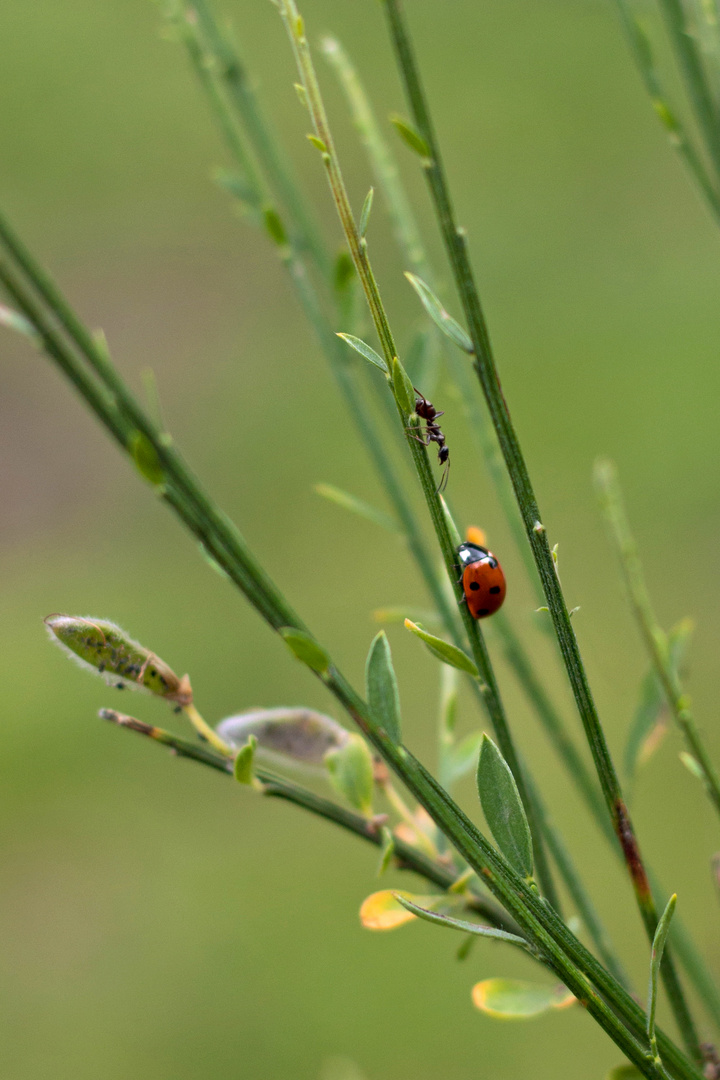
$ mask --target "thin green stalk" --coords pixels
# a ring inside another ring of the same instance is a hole
[[[702,772],[706,793],[720,815],[720,778],[703,743],[691,710],[690,699],[684,691],[678,674],[670,658],[666,635],[657,621],[646,585],[636,543],[631,531],[625,510],[615,468],[609,461],[602,461],[596,465],[595,477],[604,513],[617,550],[632,610],[645,645],[673,716]]]
[[[289,274],[304,313],[319,342],[349,413],[405,534],[409,549],[417,564],[426,587],[445,623],[457,637],[457,618],[448,600],[397,471],[383,444],[379,430],[358,389],[348,348],[333,331],[303,258],[301,242],[308,227],[309,215],[305,212],[302,197],[282,165],[282,155],[260,111],[243,65],[234,47],[222,34],[208,5],[197,1],[193,7],[177,10],[175,19],[185,42],[193,68],[208,96],[228,149],[243,173],[245,198],[252,206],[260,208],[268,204],[261,175],[247,162],[252,160],[245,148],[235,117],[246,126],[247,135],[269,186],[283,199],[290,225],[289,234],[279,248],[280,256]],[[314,259],[320,273],[332,274],[329,256],[315,229],[312,243],[303,243],[308,255]],[[233,72],[230,82],[234,90],[229,100],[221,91],[215,80]]]
[[[684,126],[671,106],[658,76],[649,41],[632,11],[628,0],[616,0],[624,30],[637,68],[656,113],[668,133],[669,139],[684,161],[699,188],[716,220],[720,223],[720,171],[714,185],[700,156],[695,149]]]
[[[348,712],[405,785],[425,807],[459,853],[469,863],[544,955],[545,960],[643,1074],[652,1078],[658,1074],[642,1040],[644,1017],[639,1007],[571,933],[547,904],[520,878],[435,781],[404,748],[395,746],[373,719],[366,706],[331,662],[318,676]],[[157,490],[198,537],[270,626],[278,630],[291,626],[304,629],[303,624],[249,550],[239,532],[208,498],[168,439],[152,427],[104,353],[99,365],[91,336],[85,330],[81,335],[69,334],[74,345],[99,374],[106,387],[111,385],[123,409],[132,412],[163,468],[166,478]],[[44,314],[34,321],[32,307],[21,281],[17,298],[20,308],[52,346],[51,359],[62,351],[65,366],[80,363]],[[679,1080],[700,1080],[700,1073],[667,1037],[660,1033],[658,1041],[665,1063]],[[63,299],[59,305],[49,305],[54,317],[78,327],[82,325]],[[597,985],[612,1007],[589,986],[588,977]],[[34,288],[46,283],[31,278]]]
[[[186,15],[197,20],[197,25],[207,45],[207,56],[235,109],[239,112],[248,131],[259,162],[270,181],[274,195],[280,204],[286,208],[293,222],[294,236],[301,250],[309,252],[327,280],[332,274],[332,266],[320,238],[320,231],[312,219],[294,181],[291,169],[286,162],[277,144],[269,135],[269,128],[262,115],[244,65],[234,44],[218,25],[206,0],[187,0],[183,5]]]
[[[448,576],[459,604],[474,660],[482,678],[484,700],[503,755],[514,775],[527,812],[533,837],[538,874],[545,893],[558,902],[543,846],[543,841],[510,732],[496,679],[479,625],[462,602],[462,592],[458,583],[456,546],[451,537],[429,464],[426,446],[419,441],[419,421],[412,405],[406,407],[396,390],[394,394],[399,414],[443,557]],[[394,339],[369,259],[366,241],[359,234],[345,186],[304,29],[304,25],[293,0],[281,0],[280,10],[291,43],[306,96],[308,107],[338,214],[368,305],[389,373],[400,371]],[[396,381],[394,373],[390,385]]]
[[[323,50],[336,73],[346,96],[356,128],[364,145],[379,187],[384,195],[398,245],[408,261],[409,268],[435,290],[435,279],[410,202],[403,186],[396,161],[383,135],[362,82],[350,58],[337,40],[327,37],[323,43]],[[460,400],[473,438],[493,484],[500,504],[533,587],[537,591],[540,603],[544,602],[535,566],[525,538],[525,534],[499,452],[496,438],[479,408],[477,386],[471,378],[464,359],[456,348],[448,345],[445,352],[460,388]],[[434,337],[440,334],[434,329]]]
[[[698,126],[702,133],[708,153],[713,163],[716,176],[720,182],[720,115],[707,79],[702,60],[694,38],[686,25],[684,12],[680,0],[658,0],[672,46],[686,86]]]
[[[260,766],[253,770],[261,783],[263,796],[281,798],[341,827],[377,847],[383,846],[382,832],[375,822],[305,788]],[[122,728],[144,736],[168,748],[181,757],[194,760],[232,778],[234,762],[214,751],[163,729],[110,709],[100,711],[100,716]],[[393,836],[394,865],[399,869],[413,872],[446,891],[455,883],[456,875],[453,869],[429,857],[412,845]],[[475,892],[467,892],[467,908],[481,916],[491,925],[515,934],[519,929],[501,908],[485,897]]]
[[[465,232],[456,223],[438,146],[410,40],[398,0],[383,0],[399,67],[416,126],[430,151],[425,171],[442,234],[466,317],[475,355],[475,369],[483,390],[533,553],[567,672],[614,829],[622,846],[637,902],[648,936],[652,941],[658,922],[658,916],[637,840],[591,691],[570,617],[555,569],[554,562],[525,461],[500,384],[487,327],[468,254]],[[687,1048],[696,1061],[702,1060],[697,1032],[671,957],[666,953],[663,968],[664,983]]]

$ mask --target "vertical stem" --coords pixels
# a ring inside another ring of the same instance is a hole
[[[475,369],[482,387],[536,563],[569,679],[593,758],[613,826],[622,847],[638,905],[648,935],[651,941],[657,928],[658,916],[635,834],[592,695],[567,607],[557,576],[549,544],[525,461],[500,384],[487,327],[468,254],[465,233],[456,223],[438,146],[410,40],[398,0],[383,0],[399,67],[417,128],[430,149],[425,171],[458,291],[462,301],[475,354]],[[662,968],[666,989],[688,1050],[698,1062],[701,1058],[697,1032],[671,958],[667,954]]]

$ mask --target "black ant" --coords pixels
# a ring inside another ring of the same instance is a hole
[[[445,413],[435,409],[434,405],[421,394],[415,387],[416,396],[415,412],[425,424],[425,430],[424,435],[413,435],[413,437],[428,447],[433,443],[437,444],[439,464],[444,467],[437,493],[444,491],[447,485],[450,465],[449,453],[444,434],[436,420]]]

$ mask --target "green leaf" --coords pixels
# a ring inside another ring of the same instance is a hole
[[[404,414],[408,416],[414,413],[415,407],[416,397],[414,388],[403,366],[397,357],[394,357],[392,363],[392,376],[393,392],[397,402]]]
[[[338,332],[337,336],[347,343],[352,348],[367,360],[386,374],[389,375],[389,371],[385,360],[374,350],[362,340],[352,335]]]
[[[443,662],[476,678],[480,677],[478,669],[470,658],[460,649],[454,645],[430,633],[420,625],[406,618],[404,623],[405,627],[422,640],[436,657]]]
[[[606,1080],[640,1080],[643,1075],[635,1066],[629,1063],[625,1063],[612,1069],[607,1075]]]
[[[392,115],[388,118],[401,138],[411,150],[423,158],[428,159],[432,156],[430,148],[425,140],[415,128],[406,120],[398,115]]]
[[[477,778],[478,791],[485,818],[501,851],[517,872],[525,878],[531,877],[533,872],[533,854],[531,834],[523,805],[512,772],[493,741],[485,734],[482,739],[478,763]]]
[[[474,350],[471,338],[455,319],[449,314],[427,284],[414,274],[406,272],[405,276],[415,290],[429,316],[442,332],[455,344],[468,354],[473,354]]]
[[[313,134],[307,134],[307,139],[323,154],[328,154],[328,149],[324,141],[317,136]]]
[[[526,1019],[536,1017],[553,1010],[566,1008],[576,1000],[573,994],[563,985],[549,986],[535,984],[520,980],[495,978],[482,981],[473,987],[472,996],[473,1002],[477,1008],[491,1016],[502,1019]]]
[[[659,919],[652,944],[646,1028],[649,1040],[653,1042],[655,1038],[655,1021],[657,1001],[658,982],[662,958],[678,896],[674,893],[670,898],[662,915]]]
[[[317,494],[331,502],[392,532],[397,533],[401,531],[399,525],[393,518],[362,500],[332,485],[324,484],[318,484],[313,488]]]
[[[112,622],[54,613],[45,619],[45,623],[54,640],[69,654],[84,666],[101,674],[110,685],[143,689],[182,706],[192,704],[192,693],[187,675],[181,678],[161,659],[131,638],[122,629]]]
[[[145,434],[137,430],[130,435],[128,448],[135,465],[142,476],[154,486],[158,487],[164,485],[166,478],[163,468],[155,448]]]
[[[285,247],[288,243],[288,239],[286,231],[280,215],[274,207],[270,206],[264,208],[263,213],[263,220],[266,231],[274,243],[280,247]]]
[[[682,763],[693,776],[704,783],[705,777],[702,767],[695,757],[685,751],[681,751],[679,756]]]
[[[370,187],[362,208],[359,225],[359,234],[361,238],[365,237],[368,225],[374,197],[374,188]]]
[[[372,816],[372,800],[374,777],[372,756],[366,742],[358,734],[350,734],[346,746],[326,753],[325,762],[331,783],[340,794],[354,807],[368,817]]]
[[[453,546],[457,550],[460,546],[462,542],[459,531],[446,502],[443,496],[439,496],[441,506]]]
[[[404,908],[425,921],[478,936],[504,941],[527,948],[528,944],[524,938],[495,928],[454,918],[425,908],[415,903],[401,893],[395,893],[396,899]]]
[[[246,785],[252,785],[254,777],[254,762],[255,752],[257,745],[257,740],[254,735],[250,735],[247,742],[240,749],[235,757],[233,769],[235,778],[239,783]]]
[[[401,741],[401,719],[399,693],[388,640],[384,631],[380,631],[373,640],[367,657],[365,674],[366,682],[366,696],[372,715],[396,745]]]
[[[311,635],[304,631],[293,627],[282,627],[279,632],[291,651],[297,659],[304,663],[315,672],[322,674],[326,673],[330,664],[330,659],[327,653]]]

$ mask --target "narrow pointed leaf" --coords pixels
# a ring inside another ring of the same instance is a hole
[[[392,364],[392,379],[393,391],[397,402],[403,413],[409,416],[414,412],[416,397],[414,388],[403,366],[397,357],[394,357]]]
[[[350,334],[338,333],[337,335],[368,361],[388,375],[389,371],[385,360],[373,349],[362,340]]]
[[[434,924],[474,935],[504,941],[527,949],[528,943],[523,938],[499,929],[454,918],[421,906],[416,901],[409,898],[404,894],[396,892],[395,896],[401,906],[419,918]]]
[[[427,284],[414,274],[406,272],[405,276],[415,290],[429,316],[442,332],[455,344],[468,354],[472,354],[474,350],[471,339],[467,333],[453,317],[448,313],[439,300]]]
[[[401,138],[410,149],[423,158],[430,158],[431,154],[430,149],[426,141],[412,125],[405,119],[397,115],[390,115],[390,121]]]
[[[382,839],[381,857],[378,866],[377,876],[380,877],[387,871],[393,858],[395,850],[393,833],[387,826],[383,826],[381,831]]]
[[[477,774],[477,785],[485,818],[499,848],[514,868],[526,879],[533,875],[533,855],[531,834],[523,805],[512,773],[497,747],[488,736],[484,735],[481,744]]]
[[[324,484],[317,484],[314,489],[317,494],[331,502],[394,533],[400,532],[398,524],[393,518],[362,500],[332,485]]]
[[[329,656],[314,638],[305,631],[291,627],[284,627],[279,630],[288,647],[298,660],[304,663],[314,671],[323,674],[328,670],[330,661]]]
[[[574,995],[563,985],[547,986],[511,979],[493,978],[478,983],[473,987],[472,996],[473,1002],[477,1008],[491,1016],[502,1019],[529,1019],[554,1010],[566,1008],[575,1001]]]
[[[346,798],[349,803],[369,818],[372,814],[372,799],[374,779],[372,756],[367,745],[360,735],[350,734],[346,744],[339,749],[330,751],[325,757],[325,762],[331,782],[337,791]]]
[[[655,1037],[655,1023],[659,974],[664,950],[677,900],[677,895],[673,894],[670,898],[656,928],[652,946],[648,996],[647,1019],[647,1031],[648,1037],[652,1042]]]
[[[401,719],[399,693],[392,661],[390,646],[384,631],[380,631],[371,644],[366,664],[366,697],[373,716],[394,743],[398,744],[401,739]]]
[[[641,1080],[643,1075],[633,1064],[628,1063],[614,1067],[607,1075],[606,1080]]]
[[[370,187],[362,208],[359,224],[359,234],[361,238],[364,238],[366,234],[374,197],[374,188]]]
[[[445,640],[430,633],[420,625],[406,618],[404,623],[405,627],[422,640],[433,654],[443,662],[476,678],[480,677],[477,668],[471,659],[460,649]]]
[[[255,752],[257,745],[257,740],[254,735],[250,735],[247,742],[240,749],[235,757],[233,770],[235,778],[239,783],[246,785],[251,785],[254,777],[254,764]]]

